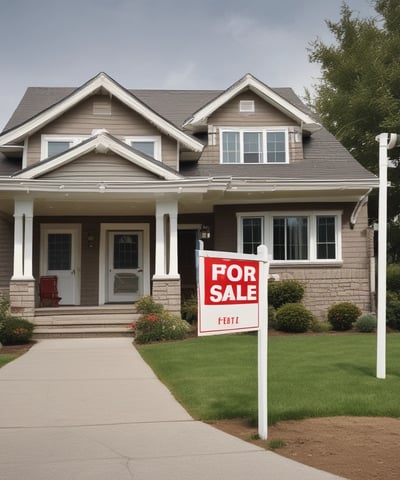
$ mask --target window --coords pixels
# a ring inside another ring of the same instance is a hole
[[[308,217],[294,217],[273,217],[273,260],[308,260]]]
[[[246,164],[251,163],[255,164],[266,163],[288,163],[288,136],[287,129],[282,129],[278,130],[262,128],[250,129],[232,129],[223,128],[220,133],[221,155],[221,163],[241,163]]]
[[[126,142],[133,148],[157,160],[161,161],[161,137],[155,136],[143,136],[141,137],[132,137],[126,138]]]
[[[336,259],[336,250],[335,217],[331,216],[317,216],[317,259]]]
[[[69,136],[47,135],[42,135],[41,140],[41,160],[57,155],[66,151],[72,147],[78,144],[87,138],[86,136],[77,136],[73,137]]]
[[[238,214],[238,250],[243,253],[256,254],[258,245],[263,244],[267,245],[272,261],[277,262],[320,262],[341,261],[341,212],[301,212],[292,214],[280,213]]]
[[[249,218],[242,218],[242,237],[243,253],[250,254],[257,254],[257,247],[263,243],[262,228],[262,217],[251,217]]]

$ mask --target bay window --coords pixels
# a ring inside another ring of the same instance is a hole
[[[238,250],[243,253],[256,254],[258,245],[263,244],[267,245],[272,262],[324,262],[341,261],[341,212],[297,212],[292,214],[282,213],[238,214]]]
[[[221,163],[240,163],[244,164],[279,163],[288,163],[288,133],[286,128],[276,129],[255,127],[246,129],[238,128],[220,128]]]

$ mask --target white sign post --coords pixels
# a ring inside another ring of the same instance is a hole
[[[267,286],[269,265],[267,259],[267,247],[259,246],[256,255],[199,250],[198,317],[198,335],[200,336],[252,331],[258,331],[258,428],[260,438],[266,439],[268,427],[267,416],[267,345],[268,311]]]

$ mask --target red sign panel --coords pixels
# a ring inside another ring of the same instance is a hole
[[[258,303],[259,261],[241,261],[230,259],[204,257],[204,305],[232,305]]]

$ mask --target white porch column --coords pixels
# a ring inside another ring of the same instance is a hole
[[[177,219],[177,204],[175,201],[175,211],[170,213],[170,240],[169,244],[170,248],[169,255],[169,275],[175,277],[179,276],[178,269],[178,242]]]
[[[33,280],[32,271],[32,254],[33,232],[33,203],[32,199],[26,200],[15,199],[14,216],[15,222],[14,231],[14,267],[12,280]]]
[[[177,230],[177,222],[178,208],[176,199],[166,201],[158,201],[156,205],[156,241],[155,278],[179,278],[178,267],[178,253]],[[169,228],[165,228],[166,224],[166,218],[168,222]]]
[[[164,220],[164,213],[163,204],[160,204],[160,202],[157,202],[156,207],[156,234],[155,257],[155,277],[161,277],[165,276],[165,243]]]

